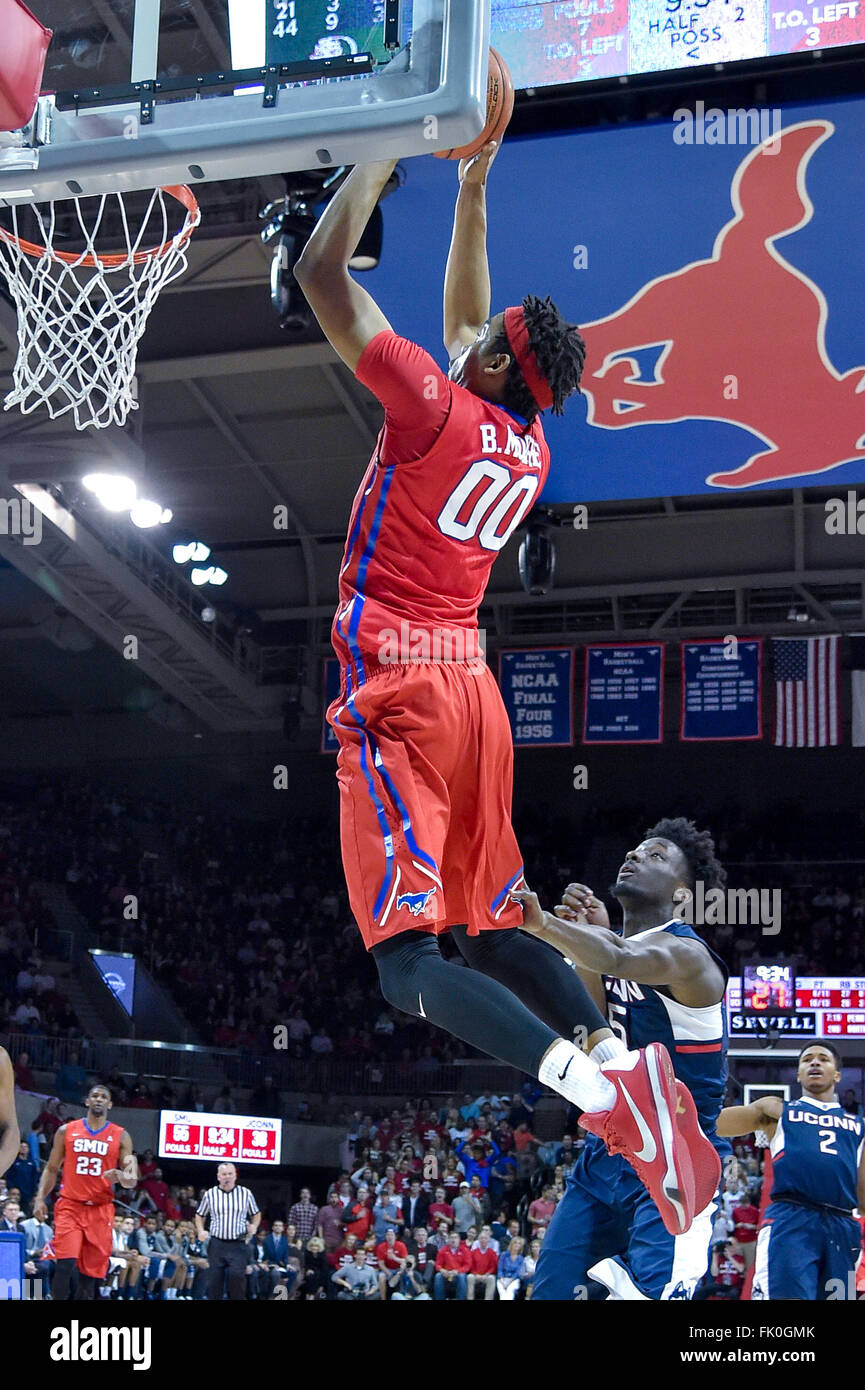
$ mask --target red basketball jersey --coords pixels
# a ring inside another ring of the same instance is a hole
[[[97,1131],[90,1131],[84,1118],[66,1123],[65,1152],[60,1195],[68,1199],[95,1206],[113,1202],[113,1186],[101,1174],[119,1166],[120,1139],[123,1133],[122,1127],[108,1121]]]
[[[333,646],[343,664],[349,694],[380,666],[411,661],[466,660],[477,654],[477,615],[495,558],[541,494],[549,470],[549,453],[539,416],[533,424],[449,380],[428,352],[387,330],[369,341],[355,374],[386,405],[385,423],[374,455],[354,502],[339,583],[339,605],[332,633]]]

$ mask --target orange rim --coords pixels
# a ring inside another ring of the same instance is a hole
[[[190,238],[198,223],[200,211],[198,202],[190,187],[183,185],[162,188],[162,192],[171,196],[187,209],[187,222],[180,232],[159,246],[138,251],[133,254],[80,255],[44,247],[19,238],[0,226],[0,239],[18,247],[25,255],[38,260],[48,254],[52,259],[70,265],[94,268],[101,266],[115,268],[128,264],[139,264],[164,255],[172,248],[184,245]]]

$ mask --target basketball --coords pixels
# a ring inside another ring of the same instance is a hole
[[[476,155],[489,141],[501,139],[510,123],[514,108],[514,86],[508,66],[497,51],[491,47],[487,99],[487,120],[483,130],[474,141],[465,146],[436,152],[436,158],[459,160]]]

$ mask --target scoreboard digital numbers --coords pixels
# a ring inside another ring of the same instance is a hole
[[[282,1120],[270,1118],[162,1110],[160,1114],[159,1158],[216,1161],[277,1166],[281,1163]]]
[[[755,963],[744,966],[742,1009],[747,1014],[760,1014],[766,1016],[796,1012],[795,979],[792,965],[777,963]]]
[[[861,0],[845,0],[830,4],[803,3],[799,0],[545,0],[492,0],[492,43],[508,62],[517,89],[695,67],[865,42],[865,3]]]
[[[865,977],[810,977],[800,976],[795,983],[795,1011],[784,1015],[755,1012],[745,1013],[742,977],[730,977],[726,997],[729,1031],[731,1036],[757,1036],[771,1029],[782,1034],[818,1038],[865,1038]]]

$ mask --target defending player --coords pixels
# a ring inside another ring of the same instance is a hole
[[[523,865],[510,820],[513,758],[509,723],[495,681],[480,655],[476,615],[496,556],[542,492],[550,461],[539,413],[563,413],[564,402],[579,389],[584,341],[551,302],[532,297],[491,317],[484,182],[498,147],[493,143],[460,166],[460,189],[445,286],[444,339],[452,362],[447,376],[421,347],[397,335],[368,293],[349,274],[348,263],[396,164],[392,160],[355,168],[322,216],[294,272],[327,338],[345,363],[385,406],[385,425],[353,506],[332,639],[342,667],[341,693],[327,714],[340,743],[338,766],[343,861],[351,904],[388,1002],[531,1074],[597,1118],[599,1128],[639,1171],[671,1230],[684,1231],[713,1188],[714,1152],[698,1135],[692,1140],[696,1163],[671,1118],[677,1104],[673,1072],[662,1048],[614,1063],[622,1048],[575,974],[556,956],[520,932],[522,913],[510,894],[523,880]],[[471,971],[444,961],[435,937],[451,927]],[[571,1041],[578,1027],[588,1038],[589,1057]],[[642,1136],[648,1126],[654,1136],[651,1162]]]
[[[681,1099],[677,1123],[692,1134],[700,1125],[717,1152],[716,1183],[731,1145],[715,1131],[727,1077],[724,999],[728,973],[722,961],[680,917],[700,881],[706,889],[725,883],[726,875],[717,860],[711,836],[682,818],[658,821],[638,847],[628,853],[611,891],[623,908],[623,935],[610,931],[606,909],[583,884],[570,884],[554,916],[543,912],[535,894],[521,893],[526,915],[525,927],[572,961],[613,1026],[631,1047],[645,1047],[652,1041],[664,1043],[672,1057]],[[713,1193],[685,1235],[670,1235],[660,1222],[658,1211],[621,1157],[609,1154],[594,1135],[599,1132],[592,1116],[583,1116],[581,1123],[591,1132],[544,1238],[534,1283],[533,1300],[566,1300],[586,1296],[592,1280],[606,1287],[613,1299],[689,1299],[708,1266],[715,1203]]]
[[[14,1071],[8,1054],[4,1047],[0,1047],[0,1178],[17,1158],[20,1142],[20,1135],[14,1096]]]
[[[824,1301],[856,1298],[854,1269],[860,1252],[860,1227],[852,1210],[865,1211],[865,1121],[845,1112],[836,1098],[841,1064],[836,1048],[826,1042],[809,1044],[800,1052],[797,1080],[802,1089],[801,1099],[784,1103],[779,1097],[765,1097],[746,1106],[724,1108],[718,1120],[718,1132],[732,1137],[759,1130],[769,1136],[773,1173],[771,1196],[758,1237],[751,1299]]]
[[[129,1133],[107,1119],[112,1105],[111,1090],[98,1083],[88,1092],[85,1116],[60,1127],[41,1177],[32,1212],[39,1222],[47,1219],[46,1197],[52,1192],[62,1168],[61,1190],[54,1211],[56,1270],[51,1292],[54,1300],[69,1300],[73,1273],[77,1265],[78,1299],[96,1299],[99,1284],[106,1276],[111,1255],[114,1212],[113,1184],[117,1182],[127,1190],[137,1186],[138,1170]]]

